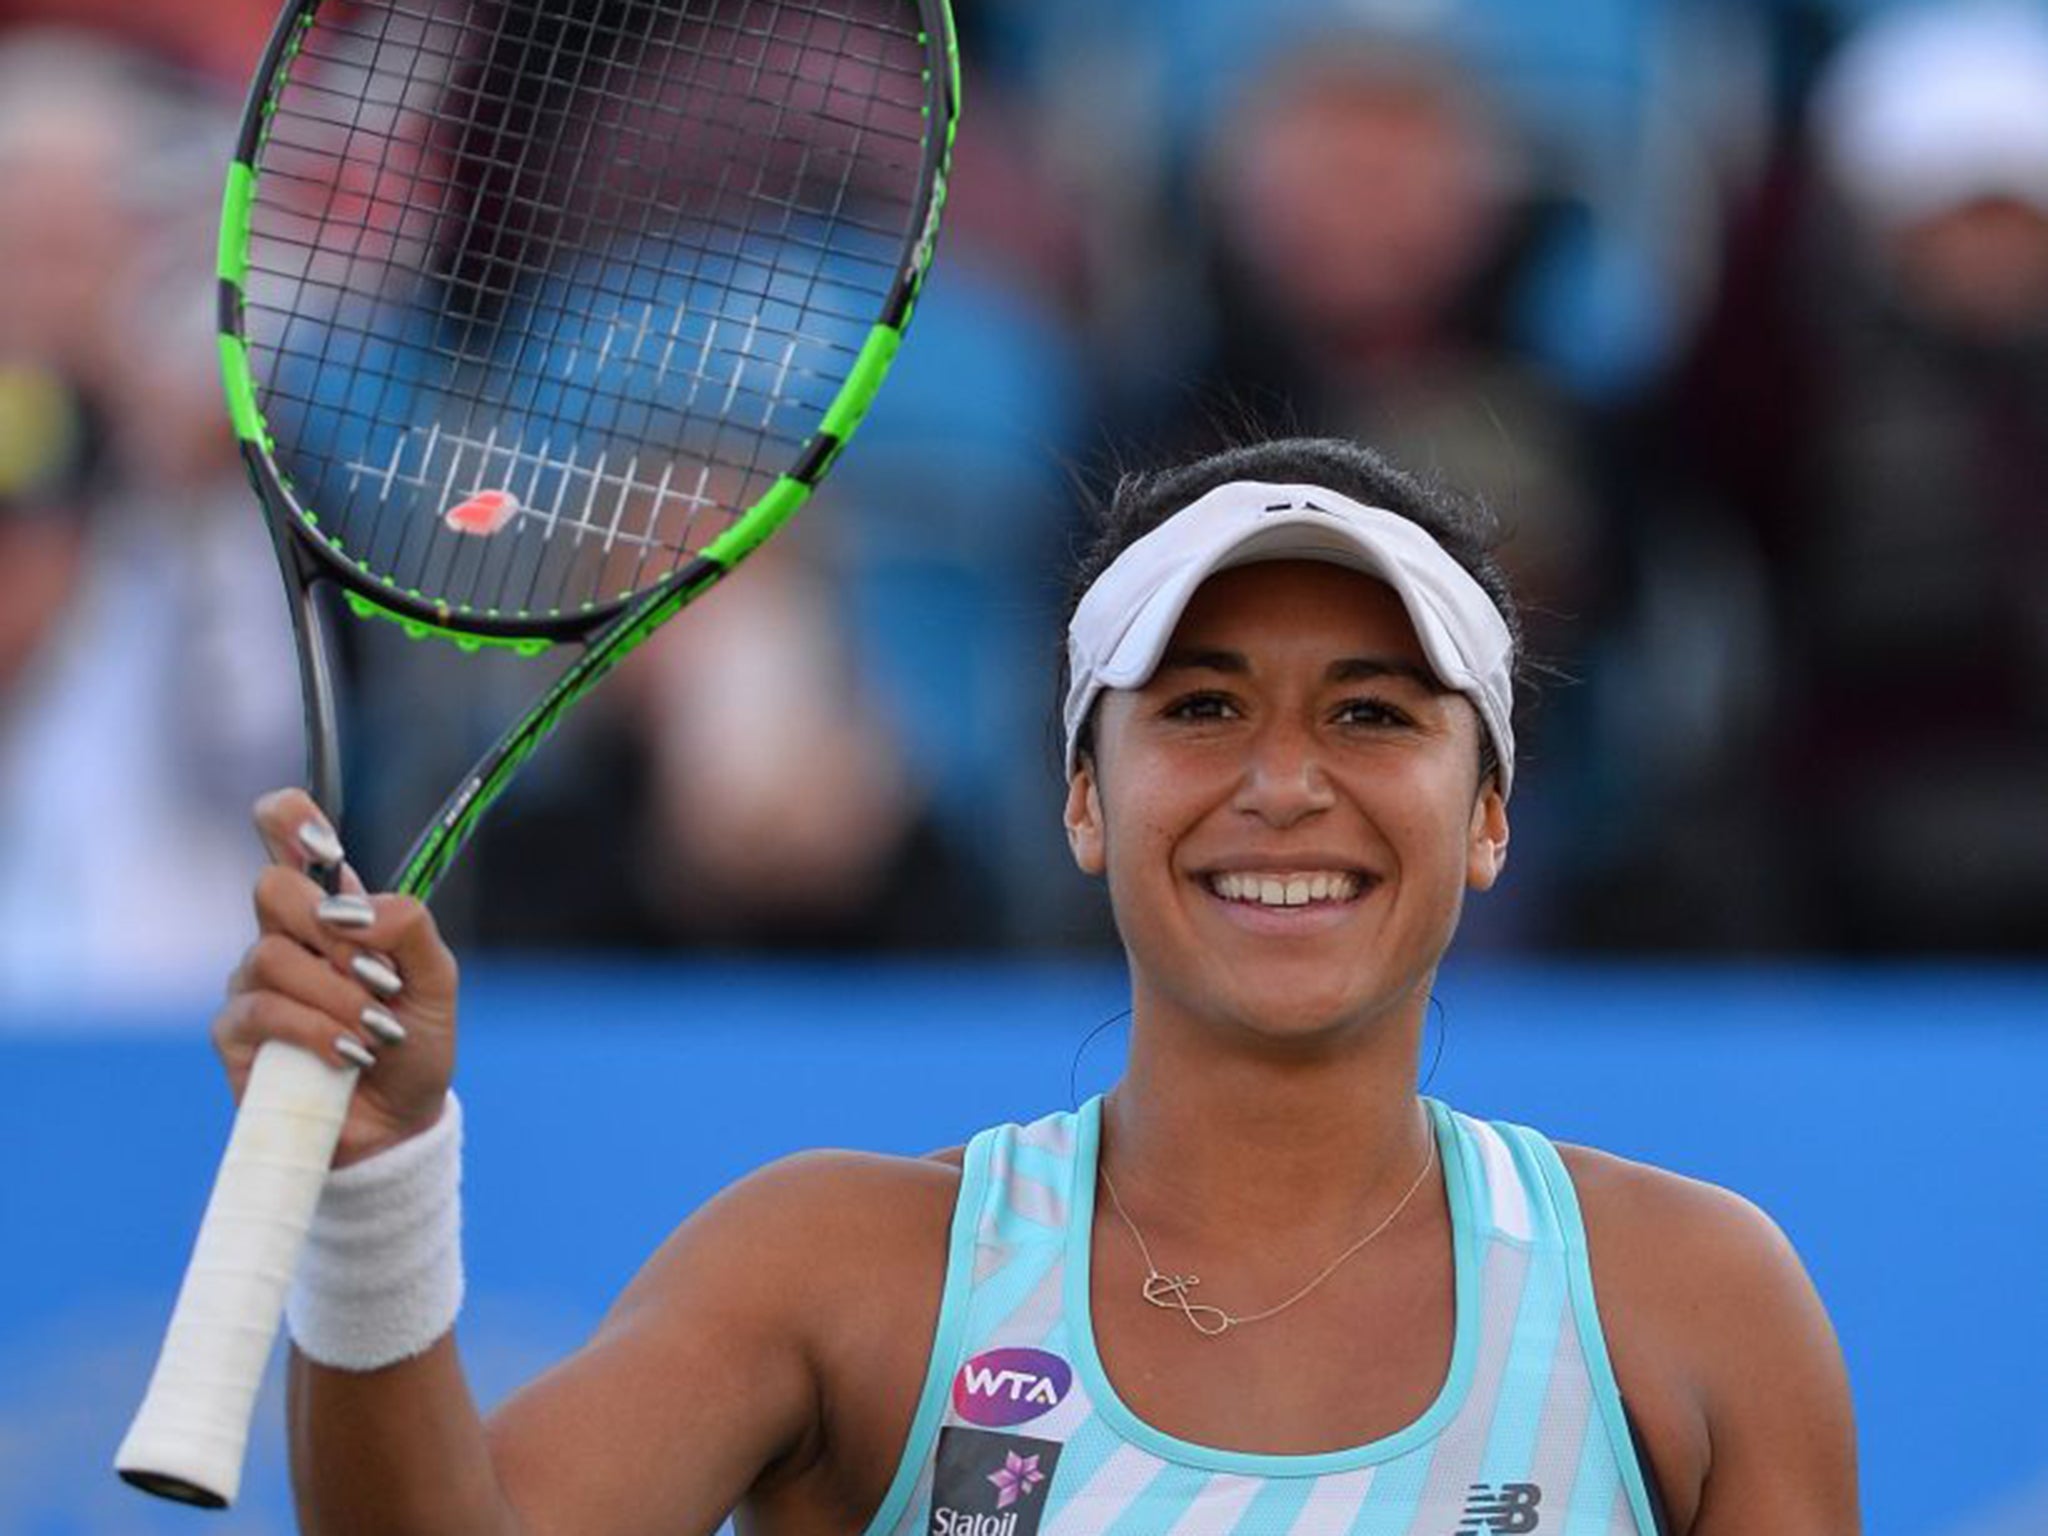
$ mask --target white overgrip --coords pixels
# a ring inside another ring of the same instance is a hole
[[[301,1048],[271,1041],[256,1055],[147,1393],[115,1457],[122,1478],[153,1493],[195,1504],[225,1507],[238,1493],[250,1422],[294,1270],[340,1134],[358,1072],[334,1067]]]

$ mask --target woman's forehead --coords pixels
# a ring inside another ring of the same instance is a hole
[[[1359,648],[1413,658],[1423,657],[1422,645],[1400,597],[1385,582],[1355,569],[1323,561],[1279,560],[1226,568],[1207,579],[1188,601],[1167,648],[1168,654],[1192,648],[1260,646]]]

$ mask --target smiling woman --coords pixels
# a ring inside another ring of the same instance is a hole
[[[234,980],[215,1035],[233,1076],[262,1038],[377,1038],[365,1081],[417,1131],[354,1111],[315,1224],[313,1273],[293,1305],[295,1474],[309,1530],[709,1532],[736,1506],[766,1536],[1677,1536],[1840,1536],[1857,1528],[1852,1424],[1839,1350],[1799,1260],[1767,1217],[1728,1192],[1453,1110],[1415,1087],[1424,1009],[1468,893],[1487,891],[1507,868],[1518,629],[1479,518],[1345,443],[1277,441],[1122,485],[1078,584],[1066,642],[1067,833],[1080,868],[1106,880],[1133,987],[1129,1069],[1110,1094],[920,1160],[812,1153],[749,1176],[689,1218],[636,1279],[590,1344],[482,1422],[456,1355],[458,1111],[451,1094],[456,968],[424,907],[390,895],[325,898],[304,867],[339,850],[305,795],[286,791],[258,808],[277,863],[257,892],[262,936]]]
[[[1311,439],[1259,444],[1119,485],[1074,584],[1062,682],[1069,840],[1080,868],[1105,879],[1132,978],[1131,1058],[1124,1079],[1104,1100],[1016,1135],[1072,1140],[1054,1182],[1077,1206],[1061,1257],[1070,1275],[1052,1336],[1069,1340],[1089,1406],[1061,1430],[1068,1456],[1090,1445],[1098,1468],[1065,1504],[1061,1532],[1231,1528],[1258,1504],[1286,1505],[1298,1529],[1367,1532],[1839,1532],[1856,1526],[1853,1437],[1839,1351],[1798,1259],[1765,1216],[1729,1193],[1416,1098],[1422,1016],[1467,893],[1489,890],[1507,867],[1520,625],[1481,512],[1347,443]],[[1021,1338],[1000,1325],[969,1347]]]

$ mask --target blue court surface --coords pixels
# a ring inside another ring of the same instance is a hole
[[[1770,1209],[1804,1253],[1844,1339],[1861,1421],[1866,1530],[1873,1536],[2014,1536],[2048,1525],[2048,1112],[2048,971],[1856,971],[1575,967],[1458,969],[1439,987],[1447,1036],[1429,1091],[1473,1113],[1511,1119],[1730,1185]],[[980,1125],[1064,1105],[1083,1038],[1122,1005],[1120,975],[1105,967],[1007,966],[515,968],[471,965],[461,1082],[470,1117],[467,1238],[472,1298],[461,1329],[480,1393],[489,1401],[575,1345],[667,1228],[719,1185],[774,1155],[817,1144],[914,1153],[960,1141]],[[205,1003],[151,1017],[0,1021],[0,1536],[292,1530],[274,1382],[264,1407],[241,1505],[218,1516],[157,1504],[117,1483],[108,1463],[144,1381],[228,1121],[227,1099],[204,1041]],[[1106,1087],[1118,1069],[1123,1035],[1111,1028],[1079,1054],[1079,1092]]]

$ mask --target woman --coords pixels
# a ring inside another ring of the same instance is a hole
[[[261,929],[215,1032],[233,1077],[268,1037],[367,1063],[292,1310],[294,1462],[310,1531],[710,1532],[730,1509],[766,1532],[943,1536],[1526,1532],[1813,1536],[1858,1528],[1848,1391],[1829,1324],[1791,1248],[1763,1215],[1728,1193],[1602,1154],[1471,1121],[1415,1094],[1423,1012],[1466,891],[1490,888],[1504,867],[1513,772],[1514,609],[1470,516],[1354,446],[1312,441],[1265,443],[1121,486],[1084,572],[1068,635],[1066,824],[1076,862],[1107,881],[1133,984],[1129,1071],[1107,1099],[920,1161],[821,1152],[775,1164],[726,1191],[683,1225],[625,1293],[590,1345],[481,1422],[455,1352],[454,962],[416,902],[359,893],[323,900],[302,866],[340,852],[302,794],[270,796],[258,817],[278,862],[258,884]]]

